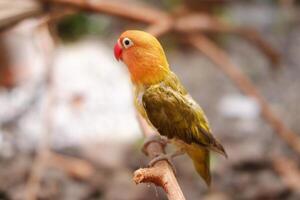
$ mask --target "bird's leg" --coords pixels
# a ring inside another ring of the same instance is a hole
[[[180,149],[172,153],[158,155],[158,156],[152,159],[148,165],[151,167],[153,167],[156,163],[160,161],[165,160],[170,164],[175,174],[176,174],[176,170],[175,166],[172,161],[174,157],[181,155],[185,153],[183,150],[184,149]]]
[[[143,145],[142,149],[143,153],[147,155],[147,153],[146,149],[148,145],[152,142],[156,142],[161,144],[163,148],[170,142],[167,138],[162,137],[159,135],[155,134],[153,135],[152,135],[146,138],[146,139]]]

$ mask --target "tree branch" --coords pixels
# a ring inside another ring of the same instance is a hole
[[[128,5],[127,3],[123,3],[116,1],[99,1],[75,0],[40,0],[40,1],[49,3],[57,5],[67,6],[86,11],[98,12],[102,13],[116,16],[120,17],[149,24],[153,24],[157,23],[161,20],[169,16],[162,11],[144,6]]]
[[[40,182],[43,172],[49,161],[50,148],[49,140],[50,142],[50,137],[52,133],[53,125],[53,121],[52,117],[53,113],[54,91],[53,78],[53,64],[52,66],[53,58],[53,53],[54,43],[51,36],[47,24],[38,30],[38,34],[39,40],[41,46],[40,47],[45,55],[46,79],[47,92],[46,97],[45,111],[43,120],[45,133],[44,131],[43,136],[36,151],[36,156],[33,162],[33,166],[31,171],[29,175],[28,181],[26,187],[26,191],[25,200],[33,200],[37,199],[37,195],[40,187]]]
[[[162,187],[166,193],[169,200],[185,200],[184,196],[177,181],[172,168],[167,161],[162,161],[155,163],[154,167],[148,168],[142,168],[135,171],[133,179],[136,184],[143,183],[153,183],[158,186]],[[157,156],[161,154],[165,153],[164,148],[160,143],[156,142],[150,142],[145,149],[148,156],[152,159]],[[140,115],[138,115],[138,119],[143,132],[146,137],[148,137],[156,133]]]
[[[48,154],[48,159],[51,161],[47,163],[49,167],[51,167],[58,168],[65,172],[71,177],[82,180],[86,180],[90,178],[94,174],[95,170],[95,168],[90,164],[86,161],[82,160],[78,158],[67,156],[52,152]]]
[[[297,163],[290,159],[283,157],[275,157],[272,162],[274,170],[280,175],[283,181],[290,189],[295,191],[298,192],[300,191],[300,175],[299,168],[297,165]]]
[[[0,31],[4,30],[14,25],[20,21],[27,18],[40,15],[43,11],[43,8],[38,2],[34,1],[22,0],[24,1],[14,0],[1,0],[0,5]]]
[[[206,13],[191,13],[178,17],[174,23],[174,29],[179,32],[188,34],[201,32],[204,33],[219,33],[236,34],[248,40],[252,44],[253,44],[272,62],[272,66],[278,66],[280,60],[280,56],[279,52],[272,48],[270,44],[266,42],[258,32],[254,29],[246,27],[242,28],[243,27],[235,27],[223,22],[217,18],[210,15]]]

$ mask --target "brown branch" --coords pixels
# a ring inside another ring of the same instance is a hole
[[[300,190],[300,175],[299,166],[297,166],[297,163],[290,159],[282,157],[278,158],[279,157],[275,157],[272,162],[274,170],[279,174],[283,181],[291,190],[299,192]]]
[[[179,15],[176,20],[174,24],[174,27],[178,32],[185,33],[208,32],[227,32],[231,30],[230,26],[222,22],[216,18],[211,16],[210,14],[204,13],[184,13],[184,15]]]
[[[173,30],[173,19],[169,18],[164,18],[159,22],[152,25],[149,25],[146,30],[149,34],[150,33],[155,36],[158,37],[168,33]]]
[[[36,16],[40,15],[43,11],[42,7],[39,3],[35,1],[31,1],[7,0],[1,0],[0,5],[0,32],[9,28],[16,24],[20,21],[27,18]]]
[[[280,61],[280,53],[273,48],[270,44],[266,42],[256,30],[249,28],[233,28],[232,32],[240,35],[248,40],[252,43],[255,44],[258,49],[267,57],[268,57],[272,64],[272,67],[276,67],[279,65]]]
[[[51,152],[48,156],[49,161],[47,166],[51,167],[58,168],[65,172],[71,177],[78,179],[85,180],[90,178],[94,174],[95,170],[93,166],[87,162],[81,159],[73,157],[63,155]]]
[[[48,157],[50,152],[49,147],[50,135],[52,132],[53,125],[52,121],[53,107],[54,98],[53,91],[54,93],[53,80],[53,67],[52,63],[53,59],[52,60],[53,52],[53,41],[51,38],[50,33],[47,26],[44,26],[39,29],[38,35],[41,43],[41,48],[44,54],[47,55],[45,60],[46,74],[47,96],[46,108],[44,116],[44,127],[45,131],[37,149],[37,154],[34,160],[32,169],[30,173],[26,187],[27,187],[26,192],[25,199],[29,200],[33,200],[37,199],[37,197],[40,185],[40,181],[44,170],[49,160]]]
[[[232,33],[239,34],[247,39],[261,50],[270,60],[275,67],[279,63],[280,59],[279,53],[270,46],[255,30],[247,28],[236,28],[229,25],[212,16],[212,15],[204,12],[196,13],[187,13],[187,14],[174,17],[160,10],[154,8],[150,8],[143,5],[133,5],[123,4],[117,1],[100,1],[94,2],[83,0],[39,0],[39,1],[53,5],[67,6],[69,8],[74,8],[76,9],[94,12],[99,12],[145,23],[152,25],[148,32],[150,32],[156,35],[160,35],[170,31],[173,27],[177,32],[184,33],[189,33],[197,31],[205,32]],[[29,16],[21,16],[18,20],[24,19]]]
[[[143,183],[153,183],[158,186],[162,187],[166,193],[169,200],[186,200],[177,181],[172,168],[167,161],[158,161],[153,167],[149,168],[145,168],[139,169],[135,171],[133,179],[136,184]],[[147,154],[151,159],[161,154],[165,153],[164,148],[160,143],[156,142],[152,142],[147,145],[145,150]],[[146,137],[148,137],[156,133],[140,115],[138,115],[138,119],[143,132]]]
[[[270,60],[273,65],[271,66],[278,66],[280,60],[280,56],[279,52],[274,49],[270,44],[265,41],[262,37],[255,29],[249,28],[243,28],[235,27],[223,22],[217,18],[210,15],[206,13],[194,13],[190,14],[187,14],[178,18],[174,23],[174,29],[179,32],[184,33],[189,33],[187,34],[203,32],[201,33],[221,33],[236,34],[248,40],[253,44]]]
[[[76,0],[39,0],[49,3],[58,5],[67,6],[75,8],[86,11],[98,12],[102,13],[116,16],[120,17],[149,24],[153,24],[157,23],[161,20],[168,17],[168,15],[161,11],[155,9],[140,5],[141,6],[129,5],[127,3],[123,3],[116,1],[98,1]]]
[[[260,106],[262,115],[266,120],[272,126],[275,131],[294,151],[300,155],[300,140],[299,136],[287,127],[277,115],[273,112],[271,108],[265,99],[260,93],[255,86],[244,74],[238,67],[233,64],[226,53],[218,47],[210,40],[206,37],[200,34],[195,35],[190,35],[189,40],[191,45],[192,45],[207,56],[211,60],[239,87],[241,91],[250,96],[256,99]]]

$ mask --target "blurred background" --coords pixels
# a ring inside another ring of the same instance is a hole
[[[214,133],[224,146],[229,156],[227,160],[218,155],[212,154],[212,186],[209,190],[194,170],[191,162],[185,155],[174,160],[177,170],[177,178],[186,199],[224,200],[237,199],[300,199],[300,151],[295,150],[300,131],[300,78],[300,9],[298,1],[288,0],[142,0],[96,1],[72,0],[45,0],[41,1],[25,0],[0,0],[0,199],[31,199],[92,200],[96,199],[119,200],[134,200],[167,199],[163,191],[152,184],[135,185],[132,179],[134,170],[146,166],[149,160],[140,150],[144,139],[137,120],[132,98],[132,86],[125,66],[115,60],[113,56],[113,46],[120,34],[127,29],[147,30],[155,14],[148,10],[157,10],[176,19],[191,18],[190,23],[181,22],[159,38],[166,52],[171,67],[177,74],[190,93],[206,112]],[[249,78],[266,100],[265,104],[260,102],[260,94],[249,95],[251,89],[243,87],[244,81],[234,82],[222,68],[227,58],[230,62],[227,67],[235,67],[242,72],[242,79]],[[202,34],[222,55],[215,52],[210,58],[204,51],[212,46],[204,46],[201,53],[189,43],[189,35],[184,31]],[[266,119],[266,106],[270,106],[279,122]],[[287,131],[283,126],[295,131]]]

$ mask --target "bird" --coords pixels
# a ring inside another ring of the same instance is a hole
[[[198,174],[202,177],[208,186],[211,184],[210,161],[210,150],[219,153],[227,158],[227,154],[224,148],[221,144],[213,135],[208,121],[203,110],[199,105],[191,96],[184,87],[175,73],[171,71],[170,67],[163,48],[158,39],[149,33],[139,30],[127,30],[120,35],[114,47],[114,55],[117,60],[122,62],[127,66],[134,89],[134,101],[138,111],[141,115],[160,135],[161,141],[165,138],[177,147],[177,151],[169,154],[161,154],[149,162],[151,166],[161,160],[166,160],[170,162],[170,159],[178,155],[185,153],[190,157]]]

